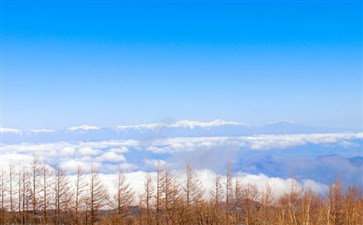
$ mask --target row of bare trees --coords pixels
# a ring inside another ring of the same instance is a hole
[[[205,190],[201,181],[194,170],[188,164],[184,181],[180,180],[172,171],[163,166],[158,166],[155,177],[150,172],[146,173],[143,190],[141,194],[132,189],[125,173],[121,170],[114,179],[115,192],[111,194],[95,168],[85,173],[79,167],[76,174],[71,176],[59,168],[52,168],[46,163],[34,157],[30,167],[16,167],[12,164],[6,168],[2,167],[0,173],[0,224],[77,224],[81,225],[94,224],[120,224],[171,225],[176,224],[185,225],[236,225],[240,224],[253,225],[362,225],[363,217],[363,196],[361,191],[358,187],[350,186],[344,190],[340,180],[329,186],[328,196],[321,196],[309,190],[302,190],[296,182],[292,182],[290,192],[279,197],[273,195],[273,187],[268,187],[263,191],[259,191],[256,186],[250,184],[242,183],[240,177],[232,177],[232,168],[228,166],[225,179],[221,175],[216,175],[213,188]]]
[[[80,167],[79,167],[73,181],[64,169],[58,168],[53,169],[46,163],[34,157],[30,166],[16,167],[12,164],[7,168],[1,167],[0,178],[0,191],[1,195],[0,204],[0,224],[94,224],[96,220],[96,215],[99,210],[109,204],[109,200],[108,191],[95,168],[92,168],[86,176]]]

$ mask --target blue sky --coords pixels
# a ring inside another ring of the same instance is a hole
[[[292,120],[309,125],[353,129],[362,129],[362,37],[363,14],[361,1],[310,1],[306,2],[270,1],[189,1],[185,2],[175,1],[79,1],[75,2],[45,1],[2,1],[2,26],[3,126],[22,129],[39,128],[63,128],[80,124],[90,124],[106,127],[121,124],[145,123],[166,120],[190,119],[203,121],[217,119],[240,121],[258,125],[273,121]]]

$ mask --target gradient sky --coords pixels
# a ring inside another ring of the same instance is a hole
[[[106,127],[122,124],[132,124],[184,119],[205,121],[216,119],[233,120],[258,125],[273,121],[290,120],[314,126],[362,129],[362,90],[363,12],[362,1],[226,1],[171,1],[63,1],[15,1],[1,2],[2,32],[3,126],[20,129],[41,128],[64,128],[75,125],[88,124]]]

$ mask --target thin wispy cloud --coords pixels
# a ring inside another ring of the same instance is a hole
[[[0,127],[0,133],[4,133],[17,134],[22,134],[22,131],[18,130],[19,129],[9,128],[4,128]]]
[[[83,130],[87,131],[90,130],[96,130],[100,129],[99,127],[90,125],[82,125],[80,126],[72,127],[68,128],[68,130],[75,131],[79,130]]]

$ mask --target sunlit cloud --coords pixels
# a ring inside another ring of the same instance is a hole
[[[72,127],[71,127],[67,129],[73,131],[82,130],[86,131],[91,130],[96,130],[100,129],[99,127],[90,125],[80,125],[82,126]]]

